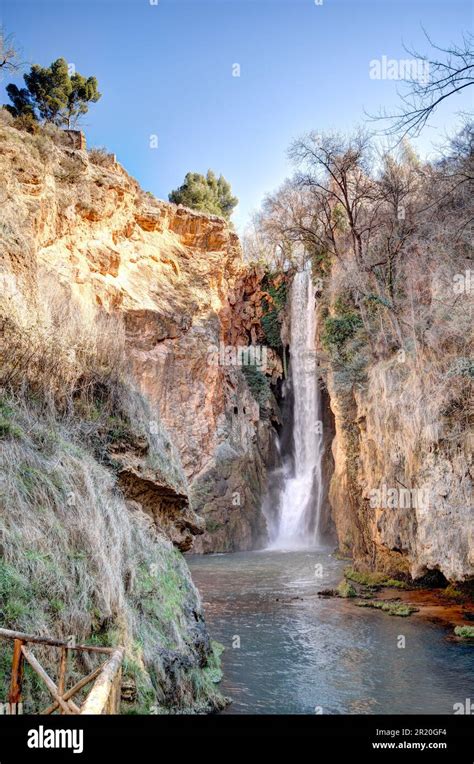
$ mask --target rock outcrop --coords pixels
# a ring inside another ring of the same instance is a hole
[[[136,382],[168,434],[183,469],[187,484],[177,489],[151,468],[142,466],[144,452],[140,445],[115,447],[113,458],[120,462],[120,485],[128,500],[139,503],[181,550],[190,549],[194,535],[204,534],[195,549],[209,551],[253,548],[266,531],[259,506],[272,446],[272,423],[261,419],[258,406],[239,368],[221,364],[221,347],[243,345],[258,340],[260,300],[258,293],[261,274],[244,267],[238,239],[225,220],[162,202],[145,193],[121,166],[99,152],[76,151],[62,144],[60,134],[31,136],[6,126],[2,130],[2,169],[8,177],[5,211],[13,225],[2,248],[6,271],[13,275],[14,287],[29,299],[44,300],[43,286],[52,280],[78,315],[105,314],[116,317],[124,331],[127,353]],[[271,373],[276,379],[281,371],[277,356],[270,351]],[[152,432],[155,423],[153,418],[147,425]]]
[[[8,598],[21,598],[22,608],[8,617],[8,627],[124,643],[127,657],[123,701],[126,707],[146,713],[169,711],[207,712],[220,709],[226,702],[217,689],[220,647],[209,640],[198,595],[181,552],[251,549],[266,535],[259,502],[266,487],[266,470],[273,453],[273,420],[278,420],[278,407],[269,392],[260,406],[238,363],[226,360],[226,351],[260,339],[261,273],[244,265],[237,236],[224,220],[162,202],[145,193],[110,154],[71,148],[63,132],[49,127],[31,134],[14,128],[3,113],[0,128],[1,215],[0,244],[2,384],[0,454],[14,496],[1,498],[2,560],[9,581],[0,605],[7,613]],[[276,381],[282,373],[277,354],[268,352],[268,378]],[[45,704],[32,693],[32,711]],[[52,611],[51,591],[61,593]],[[8,676],[0,671],[0,686],[5,688]],[[54,553],[61,563],[54,567],[48,562]]]
[[[381,354],[377,359],[363,341],[346,365],[332,361],[321,342],[328,304],[320,304],[320,349],[325,360],[328,402],[333,413],[335,433],[332,445],[334,468],[329,487],[329,496],[340,552],[353,557],[360,569],[376,570],[417,579],[437,577],[441,581],[465,581],[474,577],[474,515],[472,509],[472,435],[467,424],[468,418],[469,381],[461,375],[441,374],[421,352],[415,357],[407,351]],[[338,264],[334,264],[326,289],[328,295],[337,293]],[[348,382],[351,363],[359,378]],[[425,283],[425,301],[433,298]]]
[[[330,496],[341,552],[353,553],[360,565],[392,574],[401,573],[419,579],[431,571],[438,571],[451,581],[462,581],[474,576],[474,526],[471,500],[472,494],[472,443],[467,435],[460,439],[449,439],[447,423],[441,421],[439,433],[424,431],[422,425],[423,396],[417,396],[423,385],[396,362],[381,362],[370,369],[368,385],[351,393],[340,391],[330,375],[329,382],[331,405],[335,417],[336,435],[333,444],[335,468],[330,487]]]

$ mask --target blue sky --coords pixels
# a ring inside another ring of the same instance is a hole
[[[364,110],[374,114],[381,107],[396,107],[398,82],[369,79],[369,61],[385,55],[391,58],[408,58],[402,43],[426,51],[422,25],[438,45],[459,41],[462,32],[472,27],[472,5],[466,0],[324,0],[321,6],[310,0],[158,0],[157,4],[141,0],[0,0],[0,19],[7,31],[14,33],[27,62],[45,65],[62,55],[83,75],[96,74],[103,97],[98,104],[92,105],[83,125],[90,146],[106,146],[145,188],[165,200],[170,190],[180,185],[187,171],[204,172],[210,167],[228,178],[241,202],[233,219],[240,230],[266,193],[278,186],[291,169],[285,156],[291,139],[310,129],[347,131],[364,120]],[[464,95],[447,100],[417,145],[425,156],[456,124],[456,111],[468,108],[469,91]],[[158,149],[149,147],[152,135],[158,136]],[[233,65],[240,64],[240,77],[232,77]]]

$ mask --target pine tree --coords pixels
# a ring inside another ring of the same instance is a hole
[[[29,91],[25,88],[19,88],[13,84],[10,84],[5,88],[12,103],[4,106],[14,117],[25,116],[32,118],[35,118],[34,108]]]
[[[26,88],[19,89],[16,85],[10,84],[6,88],[12,104],[5,107],[16,117],[28,116],[69,128],[75,126],[77,122],[88,110],[88,103],[97,102],[101,96],[97,88],[97,81],[95,77],[85,78],[77,72],[70,76],[67,62],[63,58],[59,58],[46,68],[38,65],[33,65],[29,73],[24,75]]]
[[[231,187],[229,183],[222,175],[217,179],[212,170],[208,170],[206,176],[196,173],[187,173],[183,184],[169,194],[169,200],[174,203],[212,214],[218,215],[229,219],[235,207],[238,203],[238,199],[232,195]]]

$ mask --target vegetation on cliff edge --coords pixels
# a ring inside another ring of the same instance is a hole
[[[206,176],[196,173],[187,173],[183,185],[169,193],[169,201],[193,209],[221,216],[229,220],[235,207],[238,203],[238,199],[232,195],[231,185],[222,175],[218,177],[209,169]]]

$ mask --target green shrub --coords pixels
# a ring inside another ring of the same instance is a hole
[[[346,580],[342,580],[338,586],[337,590],[340,597],[347,598],[351,598],[357,596],[357,593],[354,587]]]
[[[271,392],[270,383],[267,377],[254,365],[248,365],[246,366],[242,366],[242,371],[253,396],[260,406],[265,406],[270,396]]]
[[[273,283],[276,277],[281,274],[276,273],[274,274],[267,274],[262,281],[262,289],[268,293],[271,297],[273,302],[274,308],[278,311],[282,310],[285,306],[287,302],[287,285],[286,281],[282,281],[277,287]]]
[[[390,578],[383,573],[377,572],[362,572],[349,568],[344,571],[345,578],[365,586],[374,587],[383,587],[405,589],[409,588],[406,583],[397,579]]]
[[[277,310],[271,310],[262,316],[261,321],[262,328],[264,332],[266,344],[270,347],[277,350],[282,348],[281,336],[280,333],[281,325]]]
[[[325,319],[322,340],[325,350],[341,352],[345,343],[354,337],[357,332],[363,325],[361,317],[357,313],[353,312],[340,317],[329,317]]]
[[[20,438],[22,435],[22,430],[18,427],[7,420],[0,418],[0,438],[5,438],[9,437],[14,438]]]
[[[232,195],[231,185],[221,174],[218,179],[213,172],[209,169],[206,176],[196,173],[187,173],[183,184],[169,194],[169,201],[176,204],[180,204],[190,208],[204,212],[221,216],[229,220],[235,207],[238,203],[238,199]]]
[[[367,607],[381,610],[391,616],[407,617],[418,610],[419,609],[409,604],[398,602],[389,602],[378,600],[373,600],[369,601],[365,600],[361,600],[354,603],[357,607]]]
[[[270,295],[271,302],[264,298],[262,305],[264,312],[261,321],[262,328],[264,332],[266,343],[275,350],[282,350],[281,333],[281,312],[285,306],[287,301],[287,285],[284,280],[277,286],[274,285],[273,280],[279,274],[267,274],[262,281],[262,289]]]

